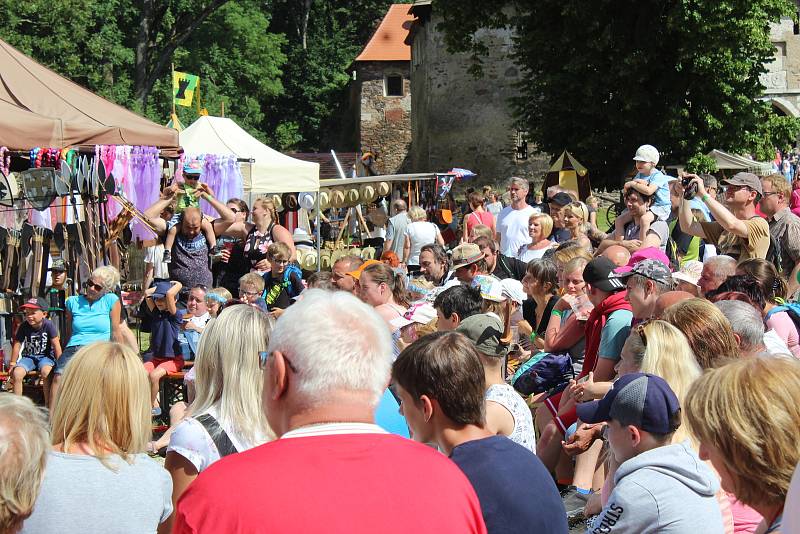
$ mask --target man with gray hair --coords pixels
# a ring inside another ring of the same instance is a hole
[[[704,262],[702,272],[698,284],[701,294],[705,295],[715,290],[729,277],[735,274],[737,262],[734,258],[724,255],[719,255],[708,259]]]
[[[764,323],[760,313],[750,304],[736,300],[721,300],[714,304],[725,316],[731,325],[734,336],[741,351],[741,357],[770,356],[779,355],[793,358],[788,348],[774,331],[765,332]]]
[[[396,214],[389,219],[384,246],[384,251],[391,251],[395,253],[399,259],[403,257],[403,249],[405,241],[404,237],[406,228],[410,222],[407,212],[407,206],[405,201],[401,199],[397,199],[392,202],[392,211]]]
[[[526,199],[529,186],[527,181],[518,177],[512,177],[507,188],[510,195],[510,205],[502,209],[497,218],[496,230],[501,254],[515,258],[520,248],[530,242],[529,231],[529,217],[538,210],[527,204]]]
[[[257,532],[423,532],[468,533],[485,532],[481,508],[472,486],[454,463],[438,452],[422,444],[387,433],[374,423],[374,410],[390,379],[392,341],[387,325],[372,308],[350,294],[311,289],[276,321],[267,352],[259,354],[264,374],[262,405],[269,423],[278,440],[225,458],[204,472],[189,486],[177,505],[176,533]]]
[[[43,411],[35,406],[29,398],[4,393],[0,398],[0,533],[14,533],[19,531],[25,519],[30,516],[37,498],[44,473],[47,459],[51,446],[46,416]]]

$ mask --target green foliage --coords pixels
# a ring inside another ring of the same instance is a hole
[[[705,154],[699,153],[691,157],[686,164],[686,168],[687,172],[697,174],[705,173],[710,174],[717,172],[718,170],[715,159]]]
[[[514,105],[520,122],[543,153],[556,154],[566,147],[591,169],[593,185],[617,187],[623,174],[631,168],[631,157],[637,146],[649,142],[660,149],[664,163],[686,161],[690,156],[717,148],[740,153],[749,152],[760,154],[773,140],[791,141],[792,121],[771,119],[767,104],[758,100],[763,91],[758,78],[773,53],[767,24],[793,12],[789,0],[599,0],[590,4],[579,0],[500,1],[466,0],[438,0],[434,8],[444,19],[440,27],[446,32],[446,42],[451,49],[471,51],[478,67],[483,46],[478,29],[488,27],[512,27],[515,31],[515,58],[524,73]]]

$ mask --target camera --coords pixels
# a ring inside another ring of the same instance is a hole
[[[681,184],[684,188],[684,192],[683,196],[685,200],[690,200],[694,198],[698,191],[698,185],[695,183],[691,183],[693,178],[693,177],[684,176],[681,181]]]

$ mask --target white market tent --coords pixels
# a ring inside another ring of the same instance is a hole
[[[730,154],[720,150],[714,149],[706,155],[715,160],[718,170],[732,170],[747,171],[761,176],[765,176],[772,173],[772,167],[770,163],[766,163],[753,160],[740,155]]]
[[[304,192],[314,192],[319,190],[319,164],[296,159],[281,153],[260,142],[229,118],[222,117],[202,116],[179,134],[179,142],[187,154],[234,154],[241,160],[241,170],[244,180],[244,193],[255,194]]]

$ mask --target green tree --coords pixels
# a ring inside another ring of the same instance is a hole
[[[436,0],[434,9],[445,19],[441,25],[450,49],[473,52],[473,71],[480,73],[480,58],[485,49],[477,29],[509,27],[515,31],[514,57],[524,74],[514,106],[520,120],[541,152],[555,154],[567,147],[593,171],[593,185],[619,187],[622,175],[631,169],[631,156],[639,144],[650,143],[662,150],[664,162],[685,162],[689,157],[716,148],[764,156],[765,148],[797,131],[797,121],[771,118],[768,104],[758,99],[764,93],[759,78],[773,53],[768,24],[792,12],[793,3],[786,0],[600,0],[590,3],[577,0],[557,0],[484,2],[480,0]]]

